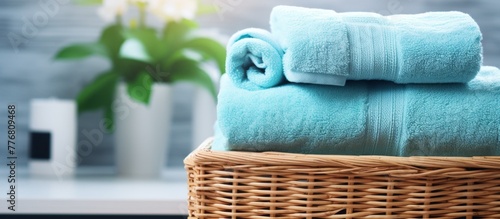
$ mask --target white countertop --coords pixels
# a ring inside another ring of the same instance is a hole
[[[124,214],[159,215],[187,215],[187,178],[185,170],[181,168],[163,170],[162,178],[150,180],[121,178],[114,176],[112,168],[100,167],[84,167],[78,169],[75,177],[70,179],[44,178],[28,176],[26,169],[20,169],[16,181],[16,213],[35,214]],[[12,213],[8,208],[7,198],[8,187],[6,170],[2,169],[1,174],[5,180],[0,183],[0,213]]]

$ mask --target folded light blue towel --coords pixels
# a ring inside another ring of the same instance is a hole
[[[230,39],[227,46],[226,72],[230,72],[229,77],[240,87],[251,90],[273,87],[280,84],[285,81],[282,66],[282,61],[283,51],[273,36],[266,30],[254,28],[248,28],[235,33]]]
[[[500,155],[500,70],[493,67],[483,67],[477,77],[466,84],[434,84],[402,85],[384,81],[349,81],[345,87],[301,84],[287,84],[271,88],[251,91],[236,87],[226,75],[222,77],[217,109],[218,113],[217,130],[212,150],[274,151],[323,154],[382,155],[402,156],[429,155],[449,156]]]
[[[287,6],[277,6],[272,10],[270,19],[271,31],[285,52],[283,60],[285,78],[291,82],[336,85],[344,85],[346,80],[368,80],[372,79],[387,80],[399,83],[443,83],[458,82],[462,83],[470,81],[478,72],[482,62],[481,32],[477,24],[469,15],[459,12],[430,12],[421,14],[384,16],[375,13],[361,12],[337,13],[331,10],[315,9]]]

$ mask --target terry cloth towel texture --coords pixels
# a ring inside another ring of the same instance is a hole
[[[482,63],[481,32],[476,22],[467,14],[460,12],[432,12],[410,15],[402,15],[382,16],[376,13],[360,12],[337,13],[331,10],[305,8],[290,6],[278,6],[272,9],[270,20],[271,31],[284,51],[283,68],[286,79],[290,82],[336,85],[344,85],[346,80],[387,80],[399,83],[464,83],[470,81],[478,72]]]
[[[227,48],[226,71],[235,84],[242,88],[250,90],[273,87],[286,81],[283,74],[282,61],[283,51],[273,36],[266,30],[254,28],[248,28],[233,34],[228,43]]]
[[[378,155],[403,156],[425,155],[430,156],[467,156],[500,155],[500,70],[494,67],[483,67],[475,79],[466,84],[418,84],[403,85],[385,81],[350,81],[344,87],[290,83],[275,87],[251,91],[236,86],[225,74],[222,78],[217,107],[218,115],[213,150],[270,151],[321,154]]]

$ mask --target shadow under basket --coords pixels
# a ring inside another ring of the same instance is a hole
[[[310,155],[274,152],[219,152],[209,150],[213,139],[208,139],[197,149],[190,154],[184,161],[188,175],[189,193],[189,218],[380,218],[500,218],[500,157],[407,157],[373,156]]]

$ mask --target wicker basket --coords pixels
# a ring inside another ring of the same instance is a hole
[[[189,218],[380,218],[500,218],[500,157],[407,157],[312,155],[270,152],[259,153],[251,152],[210,152],[210,138],[184,160],[188,174],[189,192]]]

